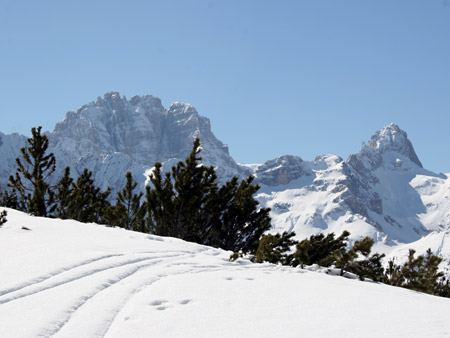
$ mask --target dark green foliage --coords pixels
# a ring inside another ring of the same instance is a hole
[[[392,259],[388,262],[388,266],[385,271],[385,275],[384,279],[385,283],[390,285],[402,287],[403,285],[404,279],[401,272],[401,266],[397,265],[393,259]]]
[[[103,193],[99,187],[95,186],[94,181],[92,178],[92,172],[85,168],[83,172],[78,178],[76,182],[72,183],[72,187],[69,196],[68,203],[65,207],[65,216],[68,218],[77,220],[81,222],[89,222],[104,223],[103,216],[105,212],[110,205],[108,201],[108,197],[110,193],[110,189],[104,192]]]
[[[344,275],[345,271],[348,271],[357,274],[362,281],[366,277],[371,273],[369,269],[371,265],[375,265],[376,267],[379,263],[382,270],[380,259],[383,257],[379,255],[368,258],[372,247],[374,243],[373,239],[366,237],[364,239],[355,242],[352,248],[348,250],[342,249],[337,250],[334,254],[336,267],[340,268],[340,276]],[[361,256],[367,257],[363,260],[358,260],[356,259]],[[376,275],[378,272],[373,274]]]
[[[68,209],[71,202],[72,197],[72,188],[73,180],[70,175],[70,167],[66,167],[65,172],[63,176],[58,183],[56,187],[55,199],[56,199],[55,217],[59,218],[64,219],[70,218]]]
[[[161,170],[161,163],[157,162],[154,167],[152,174],[150,178],[154,189],[150,189],[150,185],[146,187],[146,205],[148,209],[147,225],[151,233],[162,236],[171,236],[176,235],[171,216],[175,213],[174,204],[175,194],[173,190],[173,186],[170,173],[167,173],[163,181]]]
[[[291,265],[293,258],[293,254],[289,254],[291,249],[297,242],[292,239],[295,235],[295,232],[288,233],[284,231],[282,234],[270,235],[272,234],[263,235],[260,240],[256,254],[255,259],[257,263],[267,262],[275,264],[280,263],[283,265]]]
[[[437,282],[434,287],[433,294],[443,297],[445,297],[450,298],[450,281],[444,277],[441,277]]]
[[[109,208],[108,212],[104,216],[106,223],[112,226],[118,226],[129,230],[133,230],[142,232],[146,232],[145,220],[146,206],[141,201],[143,194],[142,192],[135,194],[134,191],[136,188],[138,183],[134,181],[131,173],[127,171],[126,178],[126,184],[123,190],[117,193],[116,205]]]
[[[47,179],[55,170],[55,158],[53,153],[46,154],[48,146],[48,139],[46,135],[41,135],[41,127],[36,128],[32,128],[32,137],[28,139],[28,146],[21,149],[24,162],[16,157],[17,169],[16,174],[9,177],[9,186],[15,190],[20,195],[21,199],[25,202],[27,211],[32,214],[38,216],[46,216],[52,212],[53,200],[53,193]]]
[[[381,281],[384,277],[384,269],[381,262],[385,255],[375,254],[369,257],[370,252],[373,245],[373,240],[368,237],[356,242],[351,249],[346,249],[349,233],[348,231],[344,231],[336,240],[334,233],[329,234],[325,236],[322,234],[311,236],[308,240],[304,240],[297,244],[292,265],[308,265],[317,264],[321,266],[327,267],[333,264],[340,269],[341,276],[347,271],[357,274],[362,281],[366,277],[376,281]]]
[[[255,253],[258,247],[260,239],[264,232],[270,229],[271,225],[271,220],[269,214],[270,208],[262,208],[258,209],[258,203],[253,196],[259,190],[259,186],[252,184],[254,178],[251,176],[244,180],[239,185],[236,176],[219,189],[217,196],[215,206],[212,210],[215,214],[213,228],[209,236],[207,244],[211,245],[235,252],[240,251],[244,253]]]
[[[0,212],[0,227],[5,223],[7,222],[6,215],[7,217],[7,212],[6,210],[2,210],[4,211]]]
[[[163,176],[160,163],[156,163],[151,178],[152,188],[148,186],[146,196],[148,213],[147,224],[150,232],[157,235],[177,237],[182,239],[238,252],[255,252],[257,248],[259,239],[264,232],[270,228],[269,209],[258,209],[258,202],[253,198],[253,194],[259,189],[258,185],[253,185],[251,177],[239,184],[238,179],[234,178],[219,189],[216,181],[217,177],[214,168],[201,165],[200,149],[200,141],[196,138],[190,156],[183,162],[179,162],[171,171]]]
[[[326,236],[322,234],[312,236],[308,239],[301,241],[297,246],[294,255],[295,260],[294,265],[309,265],[316,264],[327,267],[331,265],[335,260],[334,254],[336,250],[344,250],[347,245],[347,241],[350,234],[348,231],[344,231],[339,237],[335,239],[335,234],[331,233]]]
[[[414,258],[415,250],[411,249],[409,251],[408,261],[401,266],[395,265],[393,261],[389,261],[389,267],[386,273],[386,283],[392,285],[399,286],[418,291],[433,294],[448,292],[446,290],[446,285],[443,281],[443,273],[438,271],[438,267],[442,260],[443,259],[431,253],[431,249],[427,250],[426,254]]]
[[[350,266],[350,271],[358,275],[361,279],[368,278],[374,281],[380,282],[384,282],[384,269],[381,261],[386,255],[376,253],[371,256],[363,260],[358,261],[354,263],[354,264]]]
[[[23,202],[19,199],[15,190],[6,190],[0,192],[0,206],[10,208],[21,211],[27,211]]]
[[[172,168],[173,187],[176,198],[173,199],[174,214],[172,218],[172,230],[181,235],[181,238],[190,241],[201,243],[205,243],[205,238],[207,237],[212,225],[213,218],[211,214],[214,210],[212,205],[214,201],[217,189],[217,185],[216,181],[217,177],[214,168],[201,165],[202,158],[198,155],[201,151],[199,138],[194,141],[193,149],[189,157],[183,162],[179,162],[176,167]]]

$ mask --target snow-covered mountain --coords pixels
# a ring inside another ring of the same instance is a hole
[[[284,337],[305,337],[368,338],[383,337],[434,338],[447,336],[450,331],[450,300],[387,285],[344,278],[306,270],[269,264],[254,264],[245,259],[229,262],[230,252],[199,245],[172,238],[165,238],[92,224],[85,224],[74,221],[32,217],[14,210],[8,210],[8,221],[0,229],[0,272],[0,336],[9,338],[52,337],[76,338],[171,337],[197,338]]]
[[[418,240],[432,231],[448,229],[450,225],[450,202],[446,196],[450,182],[446,175],[433,173],[423,168],[405,132],[393,123],[374,133],[368,144],[363,144],[361,152],[351,155],[346,162],[334,155],[319,156],[312,162],[302,161],[299,157],[283,156],[259,166],[252,166],[259,182],[263,185],[262,193],[258,196],[264,205],[271,207],[275,226],[279,230],[295,230],[301,238],[322,231],[340,232],[346,228],[356,237],[369,235],[387,244],[408,243]]]
[[[157,161],[162,162],[167,170],[179,161],[184,160],[191,151],[193,142],[196,137],[201,137],[203,150],[202,155],[205,164],[217,166],[220,177],[226,179],[238,174],[249,174],[239,167],[229,154],[227,146],[218,140],[211,131],[210,120],[199,115],[195,108],[188,104],[175,102],[167,110],[163,107],[159,98],[150,95],[134,96],[129,100],[115,92],[111,92],[80,108],[77,112],[69,111],[64,120],[56,125],[54,131],[47,133],[50,141],[49,151],[53,152],[57,159],[57,172],[53,177],[60,177],[65,167],[69,165],[72,169],[73,176],[77,177],[85,168],[92,170],[97,184],[103,188],[112,187],[114,193],[123,187],[126,172],[130,171],[143,189],[146,179],[146,174]],[[26,144],[26,138],[17,134],[9,135],[0,134],[3,145],[0,143],[0,183],[5,186],[10,173],[14,172],[15,164],[14,158],[20,157],[20,148]]]
[[[305,161],[297,156],[285,155],[258,165],[237,164],[229,155],[227,147],[213,135],[209,120],[201,116],[190,104],[174,103],[166,110],[158,98],[150,95],[133,97],[129,100],[113,91],[73,112],[68,112],[65,119],[57,124],[53,132],[48,132],[51,151],[56,154],[58,170],[54,177],[60,177],[64,168],[70,166],[75,177],[86,167],[93,171],[97,184],[104,188],[111,186],[115,192],[123,187],[126,172],[131,171],[143,190],[149,172],[156,161],[161,161],[166,169],[189,155],[194,137],[201,137],[204,163],[216,167],[220,178],[224,181],[235,175],[242,177],[253,174],[261,187],[258,197],[262,205],[272,208],[273,231],[295,231],[299,239],[322,231],[340,233],[344,230],[351,231],[353,241],[367,235],[374,238],[382,249],[404,243],[412,243],[431,233],[450,230],[450,181],[445,174],[436,174],[423,168],[406,133],[395,124],[391,124],[374,133],[367,144],[363,144],[361,151],[350,156],[346,161],[335,155],[320,155],[313,161]],[[5,135],[0,133],[0,184],[5,186],[9,175],[14,172],[16,157],[20,157],[20,148],[26,144],[26,137],[17,134]]]

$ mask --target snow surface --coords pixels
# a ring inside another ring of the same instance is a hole
[[[230,252],[185,242],[174,238],[165,238],[92,224],[34,217],[8,209],[7,221],[0,230],[0,272],[0,337],[209,337],[439,337],[450,336],[450,300],[375,283],[358,281],[300,269],[267,264],[254,264],[242,259],[235,262],[229,262]]]

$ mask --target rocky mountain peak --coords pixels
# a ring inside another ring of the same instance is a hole
[[[168,114],[169,116],[178,117],[189,115],[199,116],[199,115],[196,109],[190,104],[178,102],[174,102],[169,108],[168,110]]]
[[[394,123],[391,123],[373,134],[371,138],[368,143],[368,146],[373,149],[378,151],[380,153],[392,152],[396,152],[401,154],[409,158],[413,162],[422,168],[422,165],[415,152],[411,142],[410,141],[407,136],[407,133],[399,128],[399,126]]]

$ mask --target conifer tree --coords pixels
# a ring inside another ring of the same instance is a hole
[[[32,128],[32,137],[28,139],[28,146],[21,149],[24,162],[16,157],[17,170],[14,176],[12,174],[9,178],[9,186],[15,190],[26,204],[27,210],[30,213],[37,216],[46,216],[52,211],[53,203],[53,193],[47,179],[55,170],[55,165],[56,161],[53,153],[46,154],[49,142],[47,136],[41,134],[41,127],[36,128]]]
[[[433,294],[443,297],[445,297],[450,298],[450,282],[448,278],[443,277],[438,280],[438,281],[435,285],[433,292]]]
[[[238,184],[238,179],[234,178],[219,189],[216,181],[217,177],[214,168],[205,166],[200,163],[202,159],[199,155],[201,151],[200,140],[195,139],[191,153],[187,159],[173,167],[171,172],[166,173],[164,177],[161,171],[162,163],[156,163],[150,178],[153,187],[148,186],[146,196],[148,212],[147,223],[151,232],[158,235],[178,237],[186,240],[234,251],[250,252],[254,253],[258,246],[259,239],[264,232],[270,228],[269,209],[258,208],[258,202],[253,198],[253,194],[260,188],[252,183],[252,176]]]
[[[259,208],[259,204],[253,197],[255,193],[259,190],[259,186],[252,184],[254,177],[250,175],[246,180],[242,180],[238,185],[238,179],[235,177],[224,185],[219,191],[215,210],[219,211],[218,221],[213,222],[214,226],[209,235],[211,245],[235,252],[241,251],[243,253],[256,253],[261,236],[271,227],[271,220],[269,214],[270,208]]]
[[[0,206],[11,208],[17,210],[26,212],[27,211],[24,204],[18,197],[16,192],[13,188],[12,190],[7,190],[0,192]]]
[[[334,255],[336,267],[340,268],[340,275],[343,276],[345,271],[349,271],[353,272],[353,270],[359,272],[361,279],[364,279],[365,271],[363,271],[362,267],[357,264],[359,263],[355,261],[359,255],[366,257],[370,254],[372,247],[374,243],[373,239],[366,237],[360,241],[356,241],[351,249],[347,250],[344,248],[335,251]]]
[[[408,260],[401,269],[401,274],[404,280],[403,285],[405,287],[414,290],[428,293],[432,293],[435,285],[438,281],[439,278],[443,277],[443,273],[438,271],[438,267],[442,260],[443,259],[432,254],[431,249],[428,249],[425,255],[421,255],[417,257],[414,257],[416,251],[410,248],[409,253]]]
[[[335,234],[331,233],[326,236],[322,234],[313,235],[308,239],[306,239],[297,244],[296,251],[294,254],[294,265],[300,264],[302,268],[305,265],[317,264],[326,267],[331,265],[335,260],[334,252],[338,250],[344,250],[347,245],[348,237],[351,234],[347,231],[344,231],[339,237],[335,239]]]
[[[295,232],[288,233],[284,232],[281,234],[277,234],[273,235],[269,234],[262,236],[259,242],[258,248],[256,252],[255,259],[257,263],[267,262],[275,264],[280,263],[283,265],[291,265],[293,258],[293,254],[290,253],[291,247],[298,243],[292,239],[295,235]]]
[[[0,227],[5,223],[7,222],[6,215],[7,217],[7,212],[8,211],[4,210],[0,213]]]
[[[365,259],[357,261],[350,267],[350,271],[358,275],[361,280],[365,278],[369,278],[374,281],[380,282],[384,282],[384,268],[382,263],[382,259],[386,256],[383,254],[376,253]]]
[[[205,167],[199,162],[203,159],[198,155],[201,151],[199,139],[195,139],[192,151],[187,159],[173,167],[171,173],[167,173],[163,179],[160,163],[156,163],[152,173],[151,180],[154,189],[147,188],[147,204],[149,211],[148,220],[149,228],[157,235],[177,237],[186,240],[200,243],[204,243],[211,224],[213,210],[209,206],[217,187],[215,171],[213,167]]]
[[[424,256],[422,255],[415,257],[415,250],[411,249],[409,251],[408,260],[401,266],[395,264],[393,260],[389,261],[389,266],[385,274],[385,283],[392,285],[403,287],[417,291],[438,295],[448,293],[448,282],[445,283],[444,275],[439,269],[439,265],[442,261],[442,258],[434,255],[429,248]]]
[[[81,222],[89,222],[104,223],[103,216],[106,210],[111,205],[108,201],[108,197],[110,193],[110,189],[104,192],[102,192],[100,188],[96,186],[92,177],[92,172],[85,168],[83,172],[78,178],[76,182],[72,183],[72,187],[70,195],[70,199],[66,209],[67,217],[68,218],[77,220]]]
[[[161,169],[162,165],[158,161],[154,166],[150,179],[153,186],[152,190],[149,185],[146,188],[146,204],[148,213],[146,222],[150,232],[156,235],[163,236],[168,236],[179,237],[174,228],[172,217],[175,212],[175,208],[174,204],[175,194],[173,190],[173,186],[170,173],[166,173],[164,180],[162,174]]]
[[[70,167],[66,167],[64,174],[56,186],[55,201],[56,199],[55,217],[63,219],[71,218],[70,217],[68,209],[73,198],[72,193],[72,188],[73,180],[70,175]]]
[[[143,194],[142,192],[137,194],[133,192],[137,188],[138,183],[134,181],[131,172],[127,172],[126,177],[126,183],[124,189],[117,193],[116,205],[111,207],[105,218],[108,224],[114,226],[119,226],[131,230],[145,232],[145,222],[146,206],[141,201]]]

